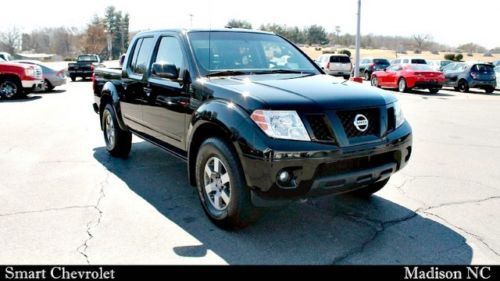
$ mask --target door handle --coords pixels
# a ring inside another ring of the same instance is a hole
[[[143,92],[144,90],[145,95],[149,97],[151,95],[152,91],[152,89],[148,87],[143,87]]]

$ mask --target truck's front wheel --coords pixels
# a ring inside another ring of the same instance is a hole
[[[223,141],[217,138],[208,138],[201,146],[198,153],[196,161],[196,173],[197,187],[200,200],[205,212],[212,221],[220,227],[228,229],[236,229],[245,227],[257,219],[259,215],[258,209],[251,204],[250,191],[246,184],[245,179],[235,152]]]
[[[119,126],[117,122],[117,118],[115,110],[111,104],[107,104],[103,112],[102,117],[102,125],[106,147],[107,151],[112,155],[116,157],[127,157],[130,152],[131,148],[132,135],[130,132],[122,130]]]
[[[5,79],[0,78],[0,98],[3,97],[8,98],[6,99],[11,99],[15,98],[20,97],[23,95],[23,89],[21,83],[17,80],[9,78],[5,78]]]

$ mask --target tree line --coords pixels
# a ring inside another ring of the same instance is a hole
[[[22,53],[36,53],[57,54],[63,58],[72,59],[79,54],[84,53],[91,53],[100,55],[104,59],[117,58],[127,50],[130,36],[129,25],[130,19],[129,14],[118,10],[113,5],[106,8],[102,17],[95,15],[83,30],[73,27],[40,28],[34,30],[29,33],[22,33],[18,27],[11,27],[7,31],[0,33],[0,51],[4,51],[11,54]]]
[[[129,32],[130,14],[117,10],[114,6],[110,6],[105,9],[103,16],[95,15],[84,29],[63,27],[51,28],[40,28],[27,33],[22,33],[17,27],[13,27],[6,31],[0,33],[0,50],[13,54],[24,52],[57,54],[62,57],[70,59],[81,53],[93,53],[98,54],[105,59],[116,59],[127,50],[130,38],[134,35]],[[453,47],[435,42],[429,34],[415,34],[409,37],[399,36],[388,36],[368,34],[361,37],[361,47],[368,49],[383,49],[394,50],[400,53],[408,51],[420,52],[425,51],[438,52],[475,53],[496,54],[500,53],[500,47],[489,50],[483,46],[473,43],[464,44],[457,47]],[[342,32],[341,26],[335,26],[333,32],[327,32],[323,26],[313,25],[304,27],[283,25],[275,23],[268,23],[257,27],[261,30],[273,32],[286,38],[298,45],[331,46],[337,46],[351,49],[355,44],[355,35]],[[230,19],[225,27],[253,29],[252,24],[248,21],[237,19]]]

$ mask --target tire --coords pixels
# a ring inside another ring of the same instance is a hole
[[[369,72],[368,71],[364,71],[364,78],[366,81],[370,81],[371,80],[371,76]]]
[[[387,179],[379,182],[377,182],[372,184],[365,187],[363,187],[354,191],[348,194],[357,197],[363,198],[367,198],[371,196],[375,193],[379,191],[389,182],[390,178]]]
[[[371,85],[375,87],[380,88],[379,82],[377,77],[375,76],[373,76],[371,80]]]
[[[104,138],[106,143],[106,149],[111,155],[115,157],[126,158],[129,154],[131,149],[132,139],[132,134],[127,131],[123,131],[119,126],[117,121],[117,117],[114,109],[111,104],[107,104],[102,114],[102,119],[101,119]]]
[[[76,76],[70,76],[72,82],[75,82],[76,80]]]
[[[398,81],[398,90],[399,92],[404,93],[409,92],[405,78],[400,78]]]
[[[468,93],[469,91],[469,86],[467,82],[468,81],[463,80],[460,80],[458,84],[458,90],[463,93]]]
[[[440,88],[430,88],[429,91],[431,94],[437,94],[440,90]]]
[[[23,90],[21,82],[19,80],[10,78],[0,78],[0,97],[8,99],[12,99],[19,98],[24,96],[24,90]]]
[[[349,75],[344,75],[343,77],[345,80],[349,80],[351,76]]]
[[[46,78],[44,81],[43,88],[44,86],[44,91],[47,92],[51,92],[54,88],[54,87]]]
[[[260,215],[260,210],[252,205],[251,200],[250,190],[247,186],[242,169],[238,160],[236,152],[226,143],[218,138],[209,138],[203,142],[198,152],[196,160],[196,181],[199,198],[205,212],[212,222],[216,225],[224,229],[240,229],[249,225],[258,219]]]
[[[490,86],[491,87],[487,87],[484,89],[486,93],[490,94],[494,92],[495,90],[495,88]]]

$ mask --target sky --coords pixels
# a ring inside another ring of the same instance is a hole
[[[103,15],[105,7],[112,5],[131,15],[130,31],[165,28],[190,28],[192,19],[192,28],[221,28],[232,18],[247,20],[252,23],[254,28],[266,23],[276,23],[291,26],[306,26],[314,24],[322,25],[330,32],[340,25],[342,33],[356,33],[356,24],[357,0],[309,0],[305,1],[257,0],[246,1],[230,0],[184,0],[180,1],[164,0],[86,0],[82,2],[63,0],[26,0],[20,1],[2,1],[2,12],[0,16],[0,32],[15,25],[25,32],[41,27],[56,27],[63,26],[84,28],[95,14]],[[500,22],[498,11],[500,11],[500,0],[362,0],[362,13],[361,34],[392,35],[410,36],[414,34],[431,34],[436,42],[454,46],[471,42],[490,48],[500,47]]]

